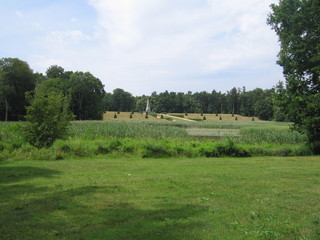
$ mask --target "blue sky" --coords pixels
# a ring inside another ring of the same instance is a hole
[[[273,87],[279,80],[283,80],[282,70],[276,63],[279,46],[276,35],[266,24],[266,18],[270,11],[269,4],[279,2],[275,0],[141,0],[0,0],[0,57],[17,57],[28,62],[33,71],[44,73],[49,66],[56,64],[67,70],[76,71],[89,71],[104,83],[106,91],[110,92],[116,88],[121,88],[135,95],[150,95],[153,91],[162,92],[166,90],[175,92],[218,91],[226,92],[233,87],[245,87],[249,90],[259,87],[264,89]]]

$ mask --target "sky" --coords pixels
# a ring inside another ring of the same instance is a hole
[[[225,92],[234,87],[239,88],[245,86],[248,91],[257,88],[270,89],[283,79],[281,67],[276,64],[279,45],[277,36],[265,22],[270,11],[270,4],[279,2],[275,0],[109,0],[0,0],[0,57],[16,57],[27,62],[35,72],[44,73],[52,65],[59,65],[67,71],[89,71],[103,82],[106,91],[111,92],[116,88],[121,88],[136,96],[149,95],[155,91],[159,93],[166,91],[183,92],[218,91]]]

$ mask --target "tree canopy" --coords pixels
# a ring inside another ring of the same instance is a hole
[[[64,69],[61,67],[57,65],[53,65],[51,66],[47,69],[46,74],[48,78],[57,78],[62,77],[60,76],[64,73]]]
[[[16,58],[4,58],[0,60],[0,119],[6,121],[11,120],[22,120],[25,114],[25,107],[26,103],[25,96],[25,92],[33,90],[35,87],[35,76],[27,63],[23,61]]]
[[[268,24],[274,29],[278,36],[281,47],[278,57],[278,64],[283,67],[283,71],[286,81],[286,97],[280,101],[287,105],[285,109],[294,122],[296,129],[307,134],[309,142],[316,153],[320,153],[320,65],[320,4],[319,0],[280,0],[278,4],[271,4],[272,11],[268,18]]]
[[[100,80],[88,72],[76,72],[71,74],[70,79],[67,80],[68,93],[70,96],[70,105],[73,112],[78,120],[97,120],[101,119],[104,111],[104,106],[103,102],[105,91],[104,86]]]

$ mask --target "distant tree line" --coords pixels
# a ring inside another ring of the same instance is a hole
[[[0,60],[0,120],[5,121],[10,121],[23,120],[26,113],[25,108],[27,104],[25,97],[26,92],[34,91],[36,89],[47,94],[51,92],[61,94],[67,98],[70,109],[77,120],[96,120],[101,119],[104,111],[136,111],[141,112],[145,110],[147,98],[150,98],[152,111],[156,112],[177,113],[218,113],[240,114],[246,116],[255,116],[265,120],[288,120],[276,103],[283,88],[281,84],[276,88],[264,90],[259,88],[250,91],[246,91],[245,87],[241,88],[233,88],[225,94],[214,90],[210,93],[205,91],[192,93],[172,92],[167,91],[160,93],[154,92],[149,96],[134,96],[130,93],[122,89],[118,88],[107,94],[101,81],[88,72],[79,72],[65,71],[62,67],[55,65],[50,66],[47,70],[45,75],[33,72],[27,63],[16,58],[4,58]]]
[[[140,96],[134,97],[131,93],[127,92],[122,89],[116,89],[111,93],[107,93],[105,96],[105,106],[107,111],[136,111],[141,112],[145,111],[147,99],[150,98],[151,106],[151,111],[159,113],[188,113],[235,114],[239,114],[245,116],[256,116],[263,120],[276,120],[281,121],[288,120],[286,116],[281,111],[277,103],[277,99],[276,95],[281,92],[282,84],[280,83],[277,87],[265,90],[258,88],[248,91],[244,88],[233,88],[225,93],[218,92],[214,89],[211,93],[205,91],[193,93],[189,91],[188,93],[178,92],[170,92],[166,91],[160,93],[154,92],[149,96]]]
[[[263,120],[274,120],[283,121],[289,119],[284,113],[282,104],[276,104],[281,101],[281,95],[284,91],[284,87],[281,83],[275,88],[264,90],[259,88],[249,91],[244,88],[233,88],[225,93],[215,91],[209,92],[205,91],[192,93],[174,92],[165,91],[160,93],[154,92],[149,96],[134,96],[130,93],[122,89],[118,88],[111,93],[105,93],[104,86],[100,80],[88,72],[81,72],[65,71],[62,67],[55,65],[50,66],[47,70],[45,74],[34,73],[27,63],[16,58],[4,58],[0,60],[0,120],[5,121],[10,121],[23,120],[26,113],[25,108],[27,104],[25,97],[25,93],[36,90],[47,94],[52,93],[61,94],[67,99],[68,105],[76,120],[97,120],[102,119],[103,112],[108,111],[133,111],[142,112],[145,110],[148,97],[151,103],[151,111],[159,113],[186,113],[239,114],[245,116],[253,116],[258,117]]]

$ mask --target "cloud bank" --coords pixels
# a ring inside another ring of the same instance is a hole
[[[269,5],[276,1],[268,0],[248,0],[244,1],[232,0],[219,1],[214,0],[89,0],[83,3],[95,13],[90,15],[90,22],[88,16],[74,13],[62,27],[48,28],[49,23],[32,22],[33,30],[41,33],[34,41],[35,50],[30,53],[27,60],[38,70],[43,72],[52,64],[57,64],[67,69],[74,70],[90,71],[104,82],[107,91],[111,91],[115,88],[122,88],[136,95],[149,94],[153,91],[208,91],[215,89],[223,91],[229,90],[233,87],[245,86],[249,89],[258,87],[270,88],[282,78],[281,69],[275,63],[277,53],[279,49],[276,36],[266,24],[267,15],[270,10]],[[22,11],[15,9],[16,18],[23,19],[27,15]]]

